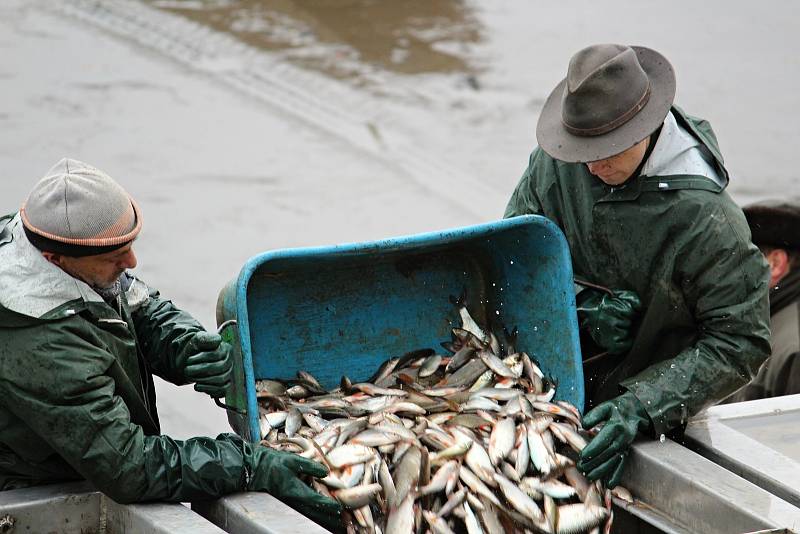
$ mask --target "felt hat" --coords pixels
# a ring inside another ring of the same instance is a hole
[[[567,162],[590,162],[608,158],[627,150],[654,132],[663,122],[674,100],[676,84],[673,68],[667,59],[656,51],[644,47],[613,44],[600,44],[588,47],[576,53],[570,60],[566,78],[559,83],[546,100],[538,121],[536,133],[539,146],[553,158]]]

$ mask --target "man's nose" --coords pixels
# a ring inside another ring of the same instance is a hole
[[[592,162],[587,163],[587,167],[591,174],[595,174],[600,171],[604,169],[606,165],[606,160],[602,160],[598,161]]]
[[[134,269],[137,265],[137,258],[132,248],[120,259],[120,266],[126,269]]]
[[[600,161],[591,161],[585,165],[589,168],[589,172],[594,173],[595,171],[599,171],[603,166],[603,162],[602,160]]]

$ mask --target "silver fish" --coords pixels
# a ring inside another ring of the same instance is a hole
[[[484,363],[484,364],[496,374],[503,377],[518,377],[500,358],[488,351],[478,351],[478,356]]]
[[[452,458],[457,458],[466,454],[472,446],[472,441],[462,441],[438,452],[431,453],[430,460],[432,464],[441,463]]]
[[[617,486],[611,490],[611,494],[616,497],[628,503],[633,503],[634,499],[630,491],[622,486]]]
[[[422,496],[434,493],[441,492],[448,484],[452,485],[458,477],[459,465],[457,461],[452,460],[445,463],[441,466],[428,484],[419,488],[418,496]]]
[[[427,358],[424,362],[420,368],[418,375],[421,379],[422,378],[429,376],[435,373],[438,369],[442,361],[442,355],[434,355]]]
[[[545,444],[541,433],[536,432],[533,427],[527,425],[527,433],[529,452],[531,461],[538,471],[547,476],[555,467],[554,461],[550,453]]]
[[[380,387],[370,383],[359,383],[351,385],[351,389],[357,391],[361,391],[373,396],[379,395],[404,397],[409,394],[405,391],[398,389]]]
[[[394,371],[395,368],[399,361],[399,358],[390,358],[382,363],[381,365],[374,375],[367,380],[367,382],[377,384],[383,380]]]
[[[465,524],[468,534],[483,534],[483,530],[482,530],[479,522],[468,503],[464,503],[465,520]]]
[[[333,493],[334,497],[347,507],[354,508],[360,508],[369,504],[381,490],[381,484],[371,484],[366,486],[361,485],[339,490]]]
[[[518,476],[521,477],[527,472],[530,461],[529,449],[527,437],[527,430],[525,425],[519,425],[516,430],[516,436],[515,443],[517,454],[515,462],[515,470]]]
[[[573,423],[577,427],[581,427],[580,419],[572,412],[563,408],[563,407],[547,402],[534,401],[532,404],[535,410],[549,413],[566,419]]]
[[[515,484],[503,476],[496,472],[494,476],[501,491],[510,504],[517,510],[525,516],[535,520],[542,519],[542,513],[540,509],[532,499]]]
[[[462,328],[470,332],[480,340],[486,343],[487,335],[483,330],[471,316],[466,306],[466,292],[465,290],[457,300],[455,297],[450,297],[451,302],[457,307],[462,323]]]
[[[541,480],[535,477],[526,477],[522,479],[520,486],[524,491],[534,490],[539,493],[558,499],[566,499],[576,494],[576,489],[555,479]]]
[[[501,461],[499,465],[500,472],[507,478],[512,481],[516,483],[520,483],[520,478],[516,471],[514,466],[507,462]]]
[[[552,497],[548,495],[544,495],[544,513],[549,531],[554,533],[558,531],[559,517],[558,512],[558,507]]]
[[[558,506],[558,519],[557,534],[577,534],[591,529],[599,525],[608,517],[609,513],[603,506],[594,506],[581,503],[579,504],[570,504]]]
[[[453,530],[449,528],[447,521],[439,517],[435,513],[425,510],[422,511],[423,516],[431,527],[431,531],[435,534],[454,534]]]
[[[463,487],[459,490],[451,494],[447,501],[441,508],[438,513],[439,517],[445,517],[465,500],[468,490],[466,487]]]
[[[493,534],[505,531],[499,520],[495,507],[490,503],[484,501],[484,508],[479,513],[483,523],[486,527],[486,531]]]
[[[368,447],[362,445],[350,444],[345,444],[337,447],[330,451],[327,455],[329,461],[334,467],[339,468],[358,463],[364,463],[372,459],[375,454],[374,450]]]
[[[476,353],[476,349],[469,345],[465,345],[458,350],[451,358],[445,369],[446,372],[452,372],[460,368],[472,358]]]
[[[479,397],[485,397],[497,401],[509,401],[521,396],[520,392],[518,390],[506,388],[482,388],[472,393],[470,398]]]
[[[317,415],[310,413],[301,413],[304,420],[315,432],[320,432],[330,423],[323,418]]]
[[[362,482],[366,472],[365,464],[361,463],[346,466],[333,472],[326,477],[320,480],[328,486],[332,488],[352,488]]]
[[[499,355],[501,351],[500,343],[498,339],[493,332],[489,331],[488,334],[489,340],[488,338],[488,343],[491,350],[495,355]]]
[[[377,429],[366,429],[349,439],[348,443],[363,445],[369,447],[379,447],[383,445],[390,445],[402,440],[401,436],[389,432],[385,432]]]
[[[293,437],[301,425],[303,420],[303,416],[298,409],[293,407],[289,409],[285,423],[285,432],[288,437]]]
[[[415,488],[419,479],[422,456],[420,449],[416,447],[410,447],[403,455],[399,462],[394,474],[394,478],[396,491],[395,504],[405,499],[408,494]]]
[[[388,502],[395,502],[396,498],[396,488],[387,463],[381,459],[378,471],[378,480],[382,488],[383,495]]]
[[[410,492],[397,506],[390,507],[385,532],[385,534],[407,534],[411,533],[414,525],[414,509],[413,511],[414,497]]]
[[[281,396],[286,394],[287,388],[281,383],[276,381],[263,379],[261,380],[257,380],[255,384],[256,394],[263,393],[268,393],[275,396]]]
[[[465,430],[454,430],[453,434],[457,442],[462,443],[466,441],[473,442],[465,456],[465,462],[469,467],[482,481],[490,486],[495,487],[496,483],[493,477],[495,470],[488,454],[481,444],[473,437],[467,434]]]
[[[475,493],[484,497],[495,505],[500,506],[500,502],[489,487],[484,484],[467,466],[461,466],[459,470],[459,476],[466,486],[467,486]]]
[[[582,436],[572,427],[566,424],[554,422],[552,422],[549,427],[555,436],[563,442],[569,444],[574,451],[580,453],[587,444],[586,439]]]
[[[587,494],[589,492],[590,482],[574,467],[569,467],[564,472],[564,476],[571,487],[575,489],[579,499],[585,503]]]
[[[496,466],[509,454],[514,445],[515,439],[515,426],[512,419],[507,418],[502,420],[494,426],[489,439],[489,456],[492,463]]]
[[[297,376],[303,381],[309,383],[314,386],[314,387],[324,391],[324,389],[317,379],[309,373],[305,371],[298,371]]]
[[[462,405],[460,408],[462,412],[468,412],[480,410],[489,411],[494,411],[498,412],[502,409],[500,405],[489,398],[483,397],[475,397],[470,399],[467,403]]]
[[[495,373],[491,370],[487,370],[481,374],[469,389],[470,392],[478,391],[486,387],[491,384]]]

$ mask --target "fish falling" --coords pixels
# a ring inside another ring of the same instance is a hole
[[[428,533],[526,533],[567,534],[611,532],[611,495],[599,482],[590,483],[575,467],[576,456],[587,443],[577,408],[563,401],[554,401],[555,385],[526,353],[516,351],[516,332],[504,331],[504,343],[470,316],[463,298],[452,298],[463,324],[452,330],[452,340],[441,344],[448,354],[437,354],[431,349],[418,350],[385,361],[368,381],[355,383],[343,376],[339,387],[328,392],[310,373],[300,371],[294,381],[259,380],[256,385],[263,445],[290,452],[321,462],[331,471],[326,478],[309,480],[315,490],[340,502],[346,510],[343,516],[348,532],[387,534]]]

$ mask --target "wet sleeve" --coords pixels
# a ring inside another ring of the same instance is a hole
[[[170,301],[161,297],[158,291],[148,287],[148,296],[131,309],[131,313],[139,344],[154,374],[177,385],[187,384],[183,371],[189,348],[189,342],[196,333],[206,329],[188,313],[179,309]]]
[[[105,373],[109,366],[117,364],[113,356],[63,327],[57,335],[45,332],[36,346],[19,353],[28,360],[20,365],[13,357],[3,360],[0,382],[6,406],[81,475],[117,502],[126,503],[156,500],[174,502],[213,498],[242,489],[245,484],[244,452],[241,438],[222,435],[217,439],[201,437],[178,441],[165,436],[145,436],[141,427],[131,422],[129,410],[120,396],[115,395],[115,382]]]
[[[509,218],[521,215],[530,214],[542,214],[543,212],[541,204],[536,195],[534,188],[535,183],[534,176],[538,161],[538,155],[539,148],[530,155],[529,163],[518,184],[513,192],[504,212],[504,218]]]
[[[657,435],[680,426],[692,415],[726,397],[751,380],[770,353],[769,331],[768,280],[767,265],[761,253],[750,241],[749,229],[741,211],[730,202],[712,201],[702,217],[703,225],[692,230],[693,234],[678,254],[676,276],[687,304],[693,312],[698,334],[696,342],[673,357],[649,367],[639,374],[624,381],[621,385],[636,395],[648,411]]]

